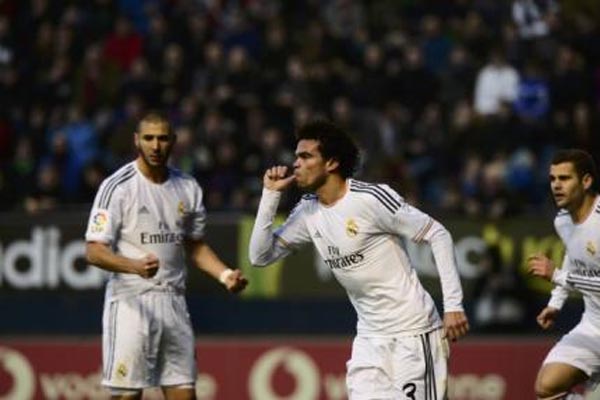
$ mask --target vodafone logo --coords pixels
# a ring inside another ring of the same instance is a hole
[[[319,397],[320,383],[319,370],[313,359],[304,352],[299,350],[287,347],[278,347],[264,353],[261,357],[257,359],[250,373],[249,380],[249,391],[251,399],[272,400],[312,400]],[[274,379],[277,371],[283,369],[293,381],[293,387],[292,392],[281,395],[276,392]]]
[[[27,359],[20,353],[14,350],[0,346],[0,400],[22,399],[25,400],[33,398],[35,387],[35,377],[33,369]]]

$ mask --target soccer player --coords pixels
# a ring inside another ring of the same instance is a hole
[[[141,399],[143,388],[159,386],[168,400],[194,399],[196,371],[194,337],[185,299],[186,257],[197,267],[219,280],[230,292],[239,292],[248,283],[239,270],[232,270],[224,264],[203,239],[205,224],[205,210],[202,203],[202,190],[192,177],[166,165],[176,138],[166,118],[157,112],[149,112],[140,121],[134,136],[138,156],[136,160],[125,165],[102,183],[95,198],[86,233],[86,255],[89,263],[110,272],[106,290],[103,318],[103,383],[110,391],[113,399]]]
[[[596,167],[591,155],[579,149],[557,151],[551,161],[549,176],[551,192],[559,211],[554,221],[555,229],[567,248],[561,269],[557,269],[545,255],[536,254],[528,258],[528,269],[534,275],[556,284],[548,304],[537,317],[538,324],[544,329],[551,328],[570,290],[577,290],[583,295],[585,310],[578,325],[560,339],[546,357],[536,378],[535,389],[538,398],[545,400],[570,399],[583,399],[580,395],[570,392],[575,386],[600,373],[600,197],[594,186],[598,183]]]
[[[277,166],[267,169],[263,177],[263,191],[249,245],[250,262],[256,266],[265,266],[287,255],[304,244],[312,242],[346,292],[357,313],[357,335],[353,342],[351,358],[347,364],[347,386],[349,399],[444,399],[446,394],[448,347],[447,339],[456,340],[468,331],[468,322],[462,307],[462,291],[455,263],[453,242],[450,234],[439,222],[409,204],[387,185],[362,182],[351,178],[359,160],[359,150],[346,133],[328,121],[316,120],[305,125],[296,132],[297,144],[293,173],[289,175],[287,166]],[[444,317],[442,322],[431,297],[423,288],[409,259],[404,239],[430,243],[440,276],[444,299]],[[295,184],[306,193],[281,226],[274,230],[272,225],[282,191]]]

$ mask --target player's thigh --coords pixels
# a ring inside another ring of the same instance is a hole
[[[160,370],[159,384],[164,387],[169,386],[175,387],[183,385],[194,385],[197,373],[195,353],[195,340],[190,318],[184,296],[180,295],[172,295],[164,298],[165,302],[164,307],[165,313],[163,316],[164,320],[162,344],[160,358],[161,361]]]
[[[353,341],[351,358],[347,363],[347,370],[346,381],[349,400],[371,400],[375,399],[380,400],[395,399],[395,395],[392,380],[391,364],[389,350],[389,339],[382,339],[366,338],[358,336]]]
[[[142,390],[120,389],[112,388],[110,391],[111,396],[111,400],[141,400],[143,394]]]
[[[165,386],[161,388],[163,392],[166,400],[196,400],[195,392],[195,388],[191,385],[182,385],[180,386]]]
[[[439,400],[446,399],[449,351],[447,341],[442,336],[442,330],[438,330],[412,337],[399,338],[393,354],[394,358],[394,387],[397,394],[397,399],[403,399],[418,400],[422,399]]]
[[[103,385],[121,388],[140,388],[146,386],[145,378],[146,372],[144,351],[147,346],[147,333],[148,335],[146,316],[142,314],[143,305],[140,299],[134,297],[106,302],[103,317]]]
[[[551,395],[569,391],[573,387],[585,381],[588,377],[583,371],[571,365],[558,362],[551,362],[543,364],[538,373],[535,384],[535,390],[537,394]]]
[[[536,379],[536,390],[546,390],[550,388],[554,390],[567,389],[585,380],[591,376],[597,376],[600,371],[600,335],[597,328],[584,322],[579,324],[568,333],[561,338],[550,351],[546,357]]]

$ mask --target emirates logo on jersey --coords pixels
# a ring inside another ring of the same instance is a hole
[[[597,251],[596,247],[592,241],[588,241],[586,244],[586,250],[590,256],[594,257]]]
[[[346,221],[346,234],[350,237],[354,237],[358,234],[359,230],[358,226],[355,221],[351,218]]]

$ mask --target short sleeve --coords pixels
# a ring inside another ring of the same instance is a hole
[[[196,240],[202,239],[205,235],[206,217],[206,210],[203,204],[203,192],[199,185],[194,180],[193,183],[192,188],[191,205],[190,210],[185,210],[183,219],[184,225],[184,235],[187,239]]]
[[[110,244],[115,240],[122,221],[122,192],[116,188],[112,187],[109,181],[104,181],[97,192],[88,221],[85,237],[86,241],[91,242],[100,242]]]

